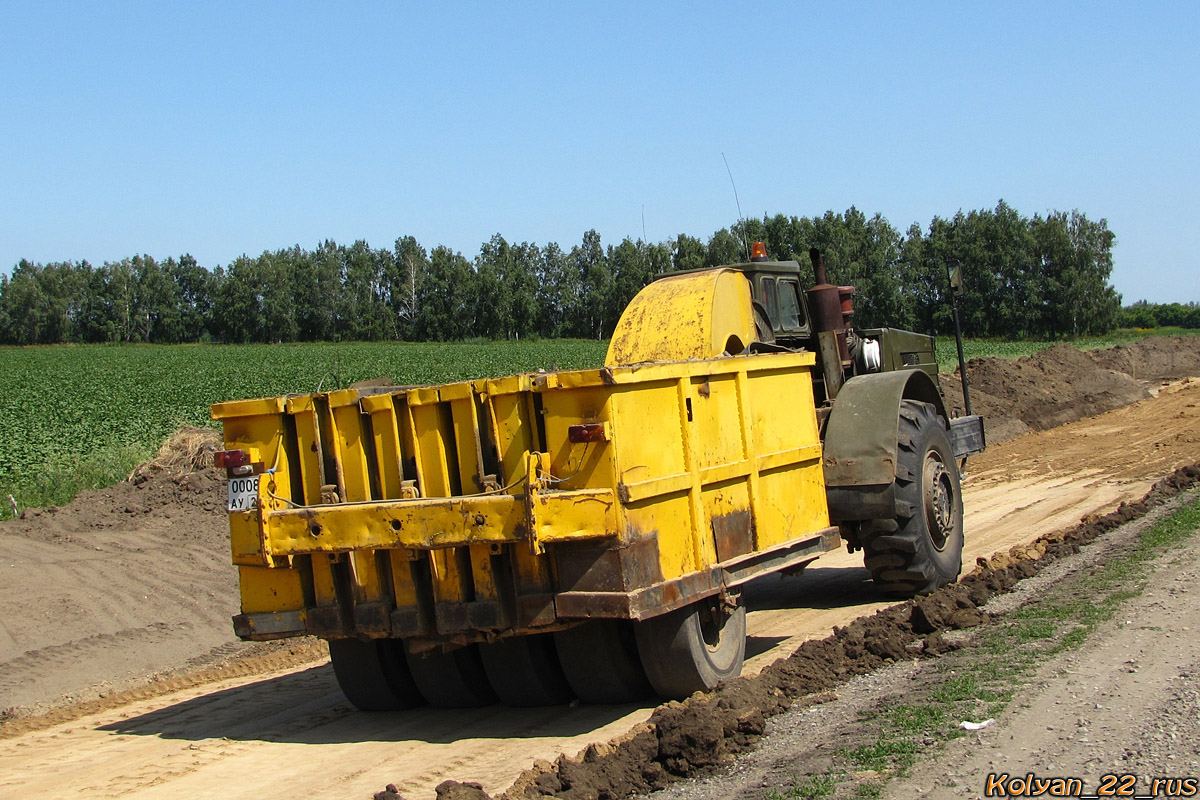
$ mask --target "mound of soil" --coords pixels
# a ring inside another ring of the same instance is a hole
[[[0,594],[6,612],[0,622],[0,710],[21,707],[34,710],[95,697],[145,681],[149,676],[234,649],[229,617],[238,610],[236,574],[229,564],[227,523],[223,511],[224,480],[215,470],[195,469],[165,448],[154,461],[140,467],[129,480],[101,490],[84,492],[66,506],[27,511],[22,518],[0,524],[4,548]],[[206,431],[205,443],[216,442],[216,432]],[[195,433],[183,436],[197,449]]]
[[[1087,353],[1099,367],[1125,373],[1140,381],[1157,381],[1185,377],[1200,376],[1200,339],[1193,337],[1158,337],[1145,339],[1128,345],[1119,345],[1110,349],[1091,351]]]
[[[1014,361],[992,358],[973,359],[966,365],[973,412],[985,416],[988,441],[994,443],[1014,438],[1032,430],[1040,431],[1122,407],[1150,396],[1146,387],[1150,382],[1200,375],[1200,348],[1196,339],[1174,337],[1151,339],[1106,350],[1083,352],[1069,345],[1059,345]],[[964,414],[960,379],[957,373],[941,376],[942,386],[953,415]]]

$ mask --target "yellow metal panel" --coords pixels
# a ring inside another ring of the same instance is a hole
[[[358,406],[359,394],[356,389],[344,389],[327,393],[327,397],[330,408],[340,408],[350,406]]]
[[[624,310],[615,328],[605,362],[609,365],[630,364],[645,361],[677,361],[717,356],[723,352],[738,353],[756,338],[750,286],[744,275],[737,271],[718,269],[704,272],[673,276],[655,281],[641,290]]]
[[[761,473],[787,466],[814,462],[821,458],[821,447],[818,443],[774,453],[766,453],[757,457],[757,469]]]
[[[341,469],[345,492],[344,501],[351,502],[371,500],[371,493],[367,461],[367,452],[363,438],[363,429],[360,410],[357,403],[332,406],[333,397],[331,394],[331,412],[333,420],[335,454]]]
[[[337,604],[337,597],[332,575],[332,565],[330,556],[323,553],[313,553],[310,560],[311,566],[313,587],[317,606],[329,606]]]
[[[630,470],[624,474],[621,489],[621,495],[626,503],[636,503],[658,496],[689,491],[692,485],[692,475],[688,473],[679,473],[659,478],[654,478],[643,480],[631,480],[630,476],[645,474],[645,468],[639,467]]]
[[[394,598],[398,608],[415,607],[417,603],[417,594],[415,585],[412,578],[411,562],[407,550],[388,550],[392,574]]]
[[[350,561],[354,585],[353,589],[356,602],[375,602],[383,600],[385,596],[384,585],[378,567],[375,550],[366,550],[347,554]]]
[[[751,375],[753,388],[752,407],[750,414],[753,439],[751,449],[758,454],[777,452],[819,443],[810,373],[805,370],[774,371]]]
[[[455,447],[454,464],[450,467],[457,470],[461,494],[471,494],[483,491],[482,481],[483,469],[479,427],[474,397],[468,385],[462,384],[468,391],[452,400],[449,404],[451,409],[453,439]]]
[[[724,561],[755,550],[755,540],[753,534],[753,517],[747,483],[743,481],[705,489],[702,493],[705,519],[708,533],[713,537],[716,562]]]
[[[487,405],[493,415],[492,425],[496,433],[499,444],[499,453],[503,471],[501,484],[505,485],[524,476],[525,454],[535,449],[535,439],[531,419],[527,412],[527,394],[492,394],[489,398]]]
[[[308,395],[287,396],[286,403],[286,409],[288,413],[295,414],[314,410],[313,396]]]
[[[453,435],[448,420],[444,418],[442,405],[437,403],[412,405],[410,392],[410,405],[413,428],[418,446],[417,467],[423,497],[448,497],[455,493],[451,481],[448,441]]]
[[[471,573],[470,548],[456,548],[435,550],[428,553],[433,575],[433,591],[435,602],[442,603],[457,603],[469,600],[469,577]]]
[[[513,395],[529,391],[531,384],[531,376],[527,374],[482,380],[476,383],[478,392],[489,397],[494,397],[500,395]]]
[[[267,612],[277,612],[303,609],[305,605],[299,574],[293,570],[271,569],[263,567],[242,566],[238,568],[241,593],[241,608],[244,613]]]
[[[515,574],[515,580],[517,595],[552,591],[553,587],[553,577],[548,558],[544,555],[535,554],[527,547],[513,547],[511,551]]]
[[[476,600],[497,601],[499,597],[491,561],[491,546],[486,544],[470,546],[469,553],[471,568],[471,576]]]
[[[312,504],[319,503],[321,499],[320,491],[322,483],[321,446],[319,436],[316,410],[310,402],[300,410],[296,411],[293,416],[297,435],[297,448],[299,455],[304,497],[293,499],[302,504]]]
[[[685,416],[690,419],[689,427],[696,450],[696,465],[702,470],[740,461],[745,457],[746,452],[739,415],[739,400],[734,375],[694,376],[684,386],[688,403]]]
[[[249,416],[231,417],[223,421],[224,442],[227,449],[244,449],[249,453],[252,460],[263,463],[265,468],[276,470],[278,489],[276,493],[286,496],[290,493],[290,464],[283,446],[283,427],[281,414],[273,413]]]
[[[829,526],[822,471],[818,468],[808,467],[795,467],[762,475],[761,490],[755,506],[759,548],[766,548],[795,538],[805,533],[821,530]]]
[[[406,474],[406,479],[416,481],[421,493],[425,494],[424,485],[421,476],[421,457],[420,448],[415,429],[415,424],[410,406],[408,405],[407,396],[396,395],[394,400],[399,431],[399,438],[402,457],[406,459],[411,459],[416,474]]]
[[[677,388],[674,382],[653,382],[635,388],[625,387],[614,390],[610,401],[616,464],[621,471],[622,480],[634,483],[690,473],[684,455]]]
[[[689,493],[689,528],[682,537],[666,536],[660,531],[659,542],[660,553],[665,549],[683,549],[690,546],[692,557],[691,564],[686,564],[685,569],[698,570],[716,561],[710,538],[703,535],[701,529],[705,522],[702,503],[698,451],[703,447],[691,425],[691,413],[688,398],[689,381],[681,378],[676,385],[678,404],[677,411],[682,432],[682,440],[686,467],[693,477]]]
[[[400,497],[401,485],[403,478],[399,420],[390,395],[364,398],[363,406],[370,414],[376,457],[376,469],[383,498],[395,499]]]
[[[469,498],[437,498],[398,502],[383,502],[348,505],[343,504],[307,509],[296,509],[270,513],[267,519],[269,552],[276,555],[401,547],[419,549],[444,548],[476,543],[524,541],[524,534],[517,531],[524,519],[524,504],[522,500],[506,494]]]
[[[258,511],[229,513],[231,550],[233,563],[239,565],[263,565],[266,560],[263,553],[264,548]]]
[[[470,382],[461,382],[459,383],[446,384],[438,388],[439,399],[443,401],[449,401],[467,399],[471,398],[473,394],[473,384]]]
[[[438,387],[419,387],[407,391],[407,401],[410,406],[414,406],[432,404],[437,404],[440,400],[440,395]]]
[[[224,420],[241,417],[278,414],[284,411],[285,398],[268,398],[225,402],[212,405],[210,409],[211,417],[215,420]]]
[[[617,499],[610,490],[597,489],[572,492],[557,496],[553,493],[539,494],[534,512],[536,521],[535,531],[539,542],[546,543],[612,537],[617,537]]]
[[[752,404],[750,411],[752,446],[760,479],[754,502],[759,548],[765,548],[790,540],[807,532],[825,529],[829,524],[810,371],[806,370],[768,371],[753,377]]]
[[[614,487],[616,479],[612,440],[614,433],[609,402],[612,392],[610,387],[548,392],[542,395],[546,436],[545,450],[551,455],[551,471],[556,480],[555,489],[571,489],[593,487]],[[571,426],[585,422],[599,424],[605,427],[607,441],[587,443],[572,443],[569,439],[569,430]]]
[[[525,500],[505,493],[467,498],[437,498],[408,501],[325,506],[272,512],[266,515],[266,548],[274,556],[400,548],[428,550],[493,543],[514,544],[527,542]],[[596,538],[618,534],[617,500],[610,489],[539,492],[534,508],[535,534],[551,541]]]

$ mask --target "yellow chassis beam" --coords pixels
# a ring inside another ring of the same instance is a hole
[[[272,566],[274,559],[302,554],[348,552],[357,550],[404,549],[423,551],[484,544],[529,544],[532,552],[543,552],[547,543],[618,537],[615,495],[611,489],[564,491],[539,491],[523,496],[502,494],[472,497],[429,498],[245,512],[248,517],[259,516],[261,536],[261,564]]]

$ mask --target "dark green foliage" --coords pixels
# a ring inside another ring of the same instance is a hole
[[[374,249],[361,239],[347,247],[326,239],[312,251],[296,247],[236,259],[210,272],[189,255],[158,262],[146,254],[94,267],[86,261],[35,264],[22,260],[7,278],[0,277],[0,344],[346,341],[493,339],[564,336],[599,339],[609,336],[628,300],[657,274],[745,261],[748,241],[764,240],[773,259],[797,259],[806,286],[815,281],[807,253],[812,246],[823,251],[830,282],[857,287],[855,322],[861,327],[888,326],[941,334],[952,331],[947,294],[947,265],[962,264],[968,292],[959,300],[964,332],[969,336],[1058,338],[1110,332],[1116,325],[1200,327],[1197,304],[1122,308],[1110,281],[1114,236],[1103,219],[1095,223],[1077,211],[1026,218],[1002,201],[994,208],[934,218],[926,229],[914,223],[903,235],[878,213],[869,217],[855,207],[814,217],[763,216],[715,232],[706,242],[686,234],[657,245],[630,239],[606,247],[593,229],[566,253],[556,244],[510,243],[497,233],[472,261],[442,245],[428,252],[411,236],[397,238],[391,249]]]
[[[1161,304],[1151,304],[1143,300],[1122,309],[1118,317],[1119,327],[1149,329],[1161,327],[1174,327],[1188,329],[1200,329],[1200,302]]]

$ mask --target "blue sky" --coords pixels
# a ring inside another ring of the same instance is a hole
[[[898,229],[1005,200],[1025,215],[1075,209],[1107,221],[1117,236],[1113,282],[1126,300],[1200,301],[1195,255],[1200,205],[1200,3],[546,3],[0,3],[0,269],[7,271],[20,259],[107,261],[145,252],[158,258],[190,252],[207,268],[262,250],[364,239],[381,248],[403,234],[473,254],[496,232],[511,241],[558,242],[567,249],[592,227],[610,244],[643,233],[654,242],[682,233],[705,237],[738,217],[721,153],[729,159],[745,214],[812,215],[850,207],[883,214]]]

